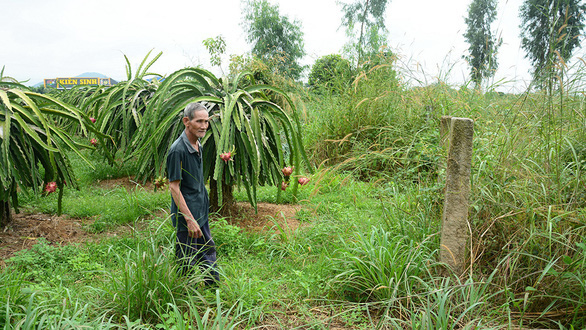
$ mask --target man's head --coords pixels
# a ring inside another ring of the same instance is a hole
[[[198,102],[194,102],[187,105],[183,112],[183,116],[189,118],[187,119],[191,120],[195,117],[195,112],[200,111],[205,111],[207,115],[207,108],[202,104]]]
[[[208,112],[205,106],[200,103],[191,103],[186,106],[184,112],[184,116],[182,120],[185,126],[187,135],[190,140],[200,138],[202,138],[205,134],[209,125],[209,119]]]

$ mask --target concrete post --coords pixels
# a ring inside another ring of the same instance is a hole
[[[451,268],[458,276],[465,270],[466,244],[470,237],[468,227],[468,218],[471,164],[472,155],[473,129],[474,122],[470,119],[453,117],[450,124],[449,147],[446,175],[446,185],[442,225],[440,253],[440,260]]]

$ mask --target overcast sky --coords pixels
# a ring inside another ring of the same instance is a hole
[[[4,74],[33,85],[46,78],[71,77],[86,72],[98,72],[118,80],[126,80],[124,55],[128,56],[133,69],[137,69],[144,56],[152,49],[153,54],[164,53],[150,70],[165,75],[187,66],[200,64],[218,74],[217,70],[210,67],[208,54],[202,43],[204,39],[221,35],[227,40],[227,54],[242,54],[249,51],[242,25],[242,6],[239,0],[193,0],[189,1],[171,0],[162,1],[144,0],[101,0],[97,1],[71,0],[0,0],[0,30],[2,34],[0,52],[0,67],[5,66]],[[400,55],[400,65],[424,83],[432,83],[440,79],[456,86],[467,80],[469,69],[461,58],[467,48],[463,35],[466,27],[464,20],[470,0],[391,0],[387,8],[386,24],[389,31],[390,48]],[[269,0],[274,4],[279,4],[280,14],[301,21],[307,55],[302,64],[312,65],[318,57],[339,52],[346,40],[344,30],[339,28],[341,21],[341,7],[333,0]],[[504,40],[498,58],[500,67],[495,80],[507,80],[501,89],[521,92],[529,79],[530,67],[520,46],[518,11],[522,0],[500,0],[498,16],[494,26]]]

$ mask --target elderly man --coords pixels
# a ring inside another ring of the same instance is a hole
[[[180,272],[185,273],[193,269],[197,264],[210,273],[206,277],[206,284],[212,284],[218,281],[219,277],[216,267],[216,248],[210,232],[208,219],[209,211],[209,200],[203,176],[202,153],[202,147],[199,141],[205,134],[209,125],[209,118],[207,109],[201,103],[192,103],[186,106],[182,120],[185,130],[177,140],[172,144],[167,157],[167,166],[170,192],[172,196],[171,211],[173,224],[177,234],[175,250],[177,258],[180,263]]]

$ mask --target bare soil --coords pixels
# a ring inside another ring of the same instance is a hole
[[[99,240],[106,237],[127,235],[138,229],[145,228],[149,219],[145,219],[136,223],[123,226],[99,234],[91,233],[85,230],[94,220],[90,218],[72,218],[66,215],[58,216],[53,214],[33,213],[12,214],[13,218],[10,224],[0,232],[0,267],[4,267],[4,261],[13,256],[18,251],[31,248],[41,237],[53,244],[63,244],[81,243]],[[290,229],[286,232],[293,232],[300,226],[300,222],[295,218],[295,214],[301,207],[301,205],[258,203],[258,213],[247,203],[237,203],[236,212],[232,217],[228,218],[229,223],[242,228],[247,231],[264,231],[275,230],[275,223],[282,227],[286,226]],[[114,189],[120,187],[131,189],[137,188],[150,190],[154,189],[152,184],[141,185],[127,178],[104,180],[96,184],[108,189]]]

